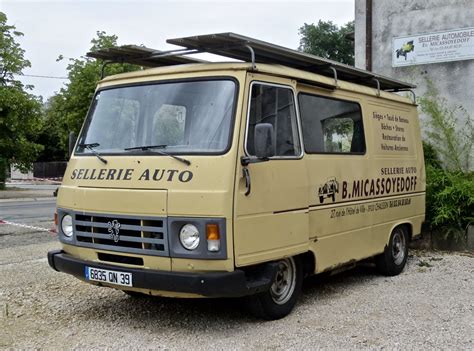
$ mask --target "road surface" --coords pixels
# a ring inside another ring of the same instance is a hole
[[[46,199],[10,201],[0,202],[0,219],[15,222],[23,223],[27,224],[53,220],[56,203],[56,198],[44,198]]]
[[[53,191],[57,189],[59,185],[55,184],[41,184],[23,183],[16,182],[12,183],[6,183],[6,186],[7,190],[13,188],[21,189],[36,190],[49,190]]]
[[[5,200],[0,202],[0,220],[14,223],[16,224],[0,224],[0,249],[4,248],[49,242],[56,240],[55,234],[47,231],[54,228],[54,215],[56,204],[56,199],[48,198],[35,200]],[[25,227],[22,225],[33,226],[33,227]],[[35,229],[35,227],[44,229],[42,230]]]

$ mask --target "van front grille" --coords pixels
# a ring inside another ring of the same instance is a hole
[[[73,221],[74,229],[74,233],[77,245],[91,248],[132,253],[161,256],[169,256],[167,237],[167,227],[166,218],[148,217],[138,217],[118,215],[97,214],[83,213],[75,213]]]

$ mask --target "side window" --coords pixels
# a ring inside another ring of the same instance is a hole
[[[246,148],[249,155],[255,155],[254,140],[254,135],[255,125],[259,123],[271,123],[274,129],[276,144],[275,156],[285,157],[298,156],[301,152],[301,148],[298,133],[294,96],[291,89],[282,87],[259,84],[252,85],[247,138]]]
[[[353,102],[331,99],[319,96],[304,94],[299,94],[299,102],[304,142],[304,146],[307,153],[348,153],[359,154],[365,152],[365,141],[362,116],[360,108],[358,104]]]

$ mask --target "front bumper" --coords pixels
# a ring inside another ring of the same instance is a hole
[[[85,278],[84,274],[86,266],[96,268],[127,272],[133,274],[133,287],[152,290],[197,294],[202,296],[211,297],[238,297],[250,295],[266,291],[270,288],[278,266],[274,263],[268,263],[262,266],[247,272],[239,269],[229,272],[190,273],[161,271],[136,268],[128,268],[77,259],[61,250],[48,251],[48,262],[51,267],[57,271],[67,273],[81,279]],[[126,290],[125,286],[116,286],[120,289]]]

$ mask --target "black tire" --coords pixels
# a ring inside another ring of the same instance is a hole
[[[249,304],[250,310],[256,317],[268,320],[276,320],[287,316],[293,309],[301,292],[303,277],[302,263],[296,258],[291,257],[279,261],[279,270],[275,276],[274,281],[270,289],[263,293],[256,295],[250,297]],[[290,271],[294,278],[288,276]],[[285,281],[291,284],[284,284]]]
[[[335,194],[333,194],[335,193],[331,194],[331,198],[334,203],[335,201]]]
[[[321,204],[322,202],[323,204],[324,198],[323,196],[319,196],[319,200]]]
[[[400,274],[405,267],[408,256],[408,234],[406,228],[403,226],[397,226],[392,232],[388,244],[385,248],[384,253],[376,256],[375,259],[377,270],[382,274],[388,276],[394,276]]]

